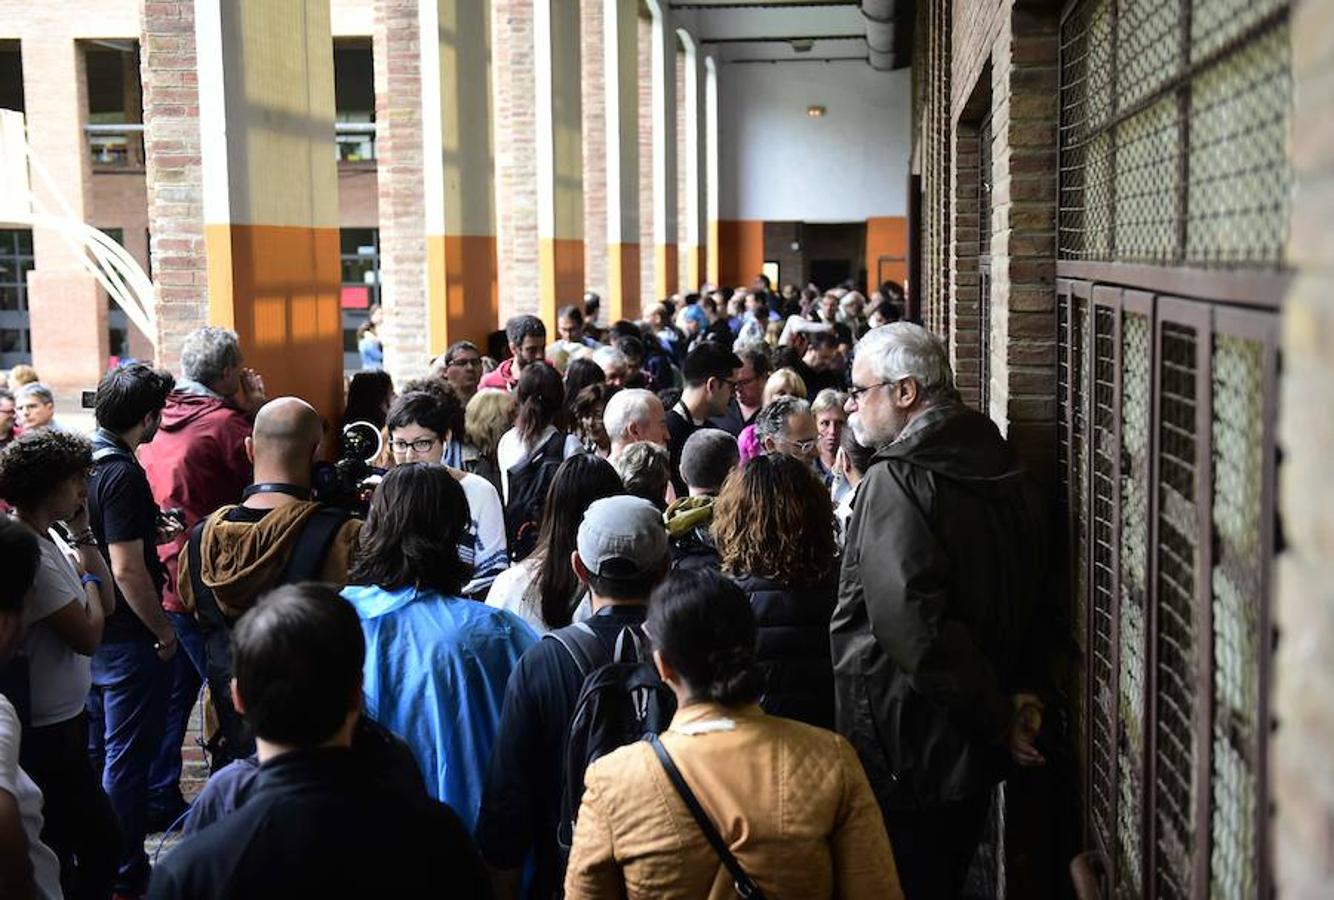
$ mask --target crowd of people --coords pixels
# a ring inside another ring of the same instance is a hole
[[[960,402],[943,343],[903,315],[899,288],[773,291],[762,275],[750,287],[705,291],[648,305],[641,320],[599,324],[597,296],[559,309],[555,336],[533,315],[508,320],[502,361],[461,340],[406,384],[374,366],[351,377],[341,421],[331,423],[301,397],[269,397],[233,332],[208,325],[185,338],[179,376],[129,362],[97,385],[94,433],[80,436],[57,423],[51,391],[19,371],[0,392],[0,541],[8,577],[0,581],[0,895],[37,898],[350,896],[939,898],[960,896],[998,782],[1016,767],[1043,766],[1043,701],[1048,692],[1046,509],[993,422]],[[210,779],[196,798],[181,793],[182,743],[203,691]],[[172,828],[186,838],[151,865],[145,836]],[[378,314],[361,350],[379,364]]]

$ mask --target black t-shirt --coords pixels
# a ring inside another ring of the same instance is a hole
[[[144,564],[159,596],[165,581],[165,572],[157,554],[157,522],[158,508],[144,470],[130,453],[122,447],[122,453],[104,458],[95,463],[94,472],[89,484],[90,523],[102,554],[111,568],[108,544],[142,540]],[[128,605],[118,585],[115,585],[116,609],[105,623],[103,643],[112,643],[136,640],[154,641],[155,637]],[[109,445],[100,435],[94,442],[95,450]]]
[[[490,763],[475,832],[477,845],[485,861],[501,870],[520,869],[532,849],[535,869],[528,897],[552,897],[564,880],[556,834],[564,785],[564,747],[583,679],[577,665],[559,641],[544,638],[523,654],[508,680],[499,730]],[[617,637],[624,626],[642,627],[647,607],[635,605],[613,605],[601,609],[586,621],[603,643],[610,657]]]
[[[729,402],[727,410],[722,416],[714,417],[708,420],[708,427],[718,428],[736,437],[749,425],[753,423],[758,414],[758,409],[748,418],[743,414],[737,400],[734,396]]]
[[[666,413],[666,426],[669,433],[668,449],[670,458],[671,480],[678,498],[686,496],[688,489],[680,473],[681,458],[684,445],[691,435],[707,425],[696,425],[681,403]]]

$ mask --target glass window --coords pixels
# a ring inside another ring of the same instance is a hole
[[[346,371],[356,371],[362,367],[357,347],[357,330],[368,318],[370,308],[379,304],[379,266],[378,229],[364,228],[345,228],[340,231],[342,282],[340,301],[342,311],[343,339]]]
[[[18,364],[31,362],[31,341],[26,292],[26,275],[33,267],[31,231],[24,229],[0,230],[0,367],[11,367]]]

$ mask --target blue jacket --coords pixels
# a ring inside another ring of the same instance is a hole
[[[347,586],[341,594],[358,610],[366,642],[364,688],[366,714],[405,740],[416,758],[431,796],[454,808],[471,834],[480,804],[481,793],[498,727],[508,678],[523,652],[538,639],[529,626],[513,614],[473,601],[410,588],[387,590],[373,586]]]

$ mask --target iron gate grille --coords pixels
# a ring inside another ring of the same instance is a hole
[[[1078,4],[1061,23],[1059,254],[1060,259],[1199,266],[1281,265],[1287,230],[1291,176],[1286,149],[1292,103],[1287,0],[1089,0]]]

